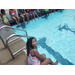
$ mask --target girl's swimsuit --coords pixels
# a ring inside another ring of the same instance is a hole
[[[15,10],[14,8],[12,12],[11,10],[11,15],[15,16]]]
[[[33,9],[30,10],[33,12],[35,12],[35,10]]]
[[[28,60],[28,64],[31,65],[40,65],[41,61],[36,57],[32,57],[31,54],[31,50],[29,53]]]
[[[3,15],[3,20],[6,24],[8,21],[8,20],[6,16],[7,15]]]
[[[30,14],[30,9],[26,9],[26,11],[30,16],[31,12]]]
[[[33,9],[30,10],[35,14],[36,14],[35,10]]]

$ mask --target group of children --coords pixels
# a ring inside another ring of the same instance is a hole
[[[29,16],[31,17],[31,20],[32,20],[32,15],[34,18],[35,21],[37,20],[35,19],[35,14],[39,20],[39,15],[41,16],[41,13],[42,11],[46,11],[49,14],[49,10],[48,9],[17,9],[18,12],[18,16],[17,17],[16,10],[15,9],[9,9],[9,14],[11,15],[11,18],[15,20],[16,23],[17,23],[19,26],[22,26],[19,23],[20,22],[20,17],[22,17],[23,21],[26,26],[26,23],[25,23],[25,18],[27,18],[27,21],[29,23]],[[8,25],[8,26],[11,26],[9,22],[10,19],[7,16],[4,9],[1,9],[0,17],[1,16],[3,23],[3,25]],[[40,14],[38,15],[38,14]],[[19,16],[19,17],[18,17]]]

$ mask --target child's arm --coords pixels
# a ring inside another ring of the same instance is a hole
[[[31,55],[34,56],[36,56],[38,59],[43,60],[44,60],[44,57],[40,55],[38,51],[35,49],[31,51]]]
[[[2,14],[1,14],[2,22],[4,23],[2,15],[3,16]]]
[[[7,16],[6,14],[6,18],[9,20],[10,20]]]

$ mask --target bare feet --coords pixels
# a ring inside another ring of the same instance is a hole
[[[58,64],[58,60],[53,64],[56,65]]]
[[[30,22],[29,20],[28,23]]]
[[[35,20],[36,22],[36,19]]]
[[[24,23],[25,25],[27,24],[25,23]]]
[[[41,19],[39,18],[38,18],[39,20]]]
[[[17,25],[22,26],[20,24]]]

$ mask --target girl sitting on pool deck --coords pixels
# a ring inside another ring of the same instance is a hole
[[[31,11],[30,9],[25,9],[26,13],[27,13],[31,16],[31,20],[32,20],[32,16]]]
[[[18,25],[21,26],[19,23],[19,18],[16,13],[15,10],[16,9],[10,9],[9,12],[11,16],[11,18],[15,20]],[[18,18],[18,22],[17,20]],[[17,18],[17,19],[16,20],[16,18]]]
[[[24,23],[26,26],[25,19],[25,15],[26,15],[28,23],[29,23],[29,14],[24,11],[26,10],[22,9],[17,9],[18,13],[19,16],[22,17]]]
[[[3,25],[7,25],[10,26],[10,24],[8,20],[11,20],[6,16],[5,11],[4,9],[1,9],[1,16],[3,23]]]
[[[36,39],[33,37],[32,37],[27,40],[27,44],[26,44],[27,46],[27,50],[28,62],[29,65],[48,65],[46,64],[57,65],[58,63],[58,59],[54,64],[53,62],[50,58],[46,58],[46,55],[44,54],[38,54],[40,53],[36,50],[37,44]]]
[[[41,17],[41,9],[35,9],[35,13],[36,11],[38,15],[39,14]]]
[[[34,15],[34,19],[36,22],[35,15],[38,17],[39,20],[39,17],[37,13],[36,13],[34,9],[31,9],[31,13]]]
[[[49,16],[49,10],[48,9],[44,9],[46,13],[46,17],[48,13]]]

